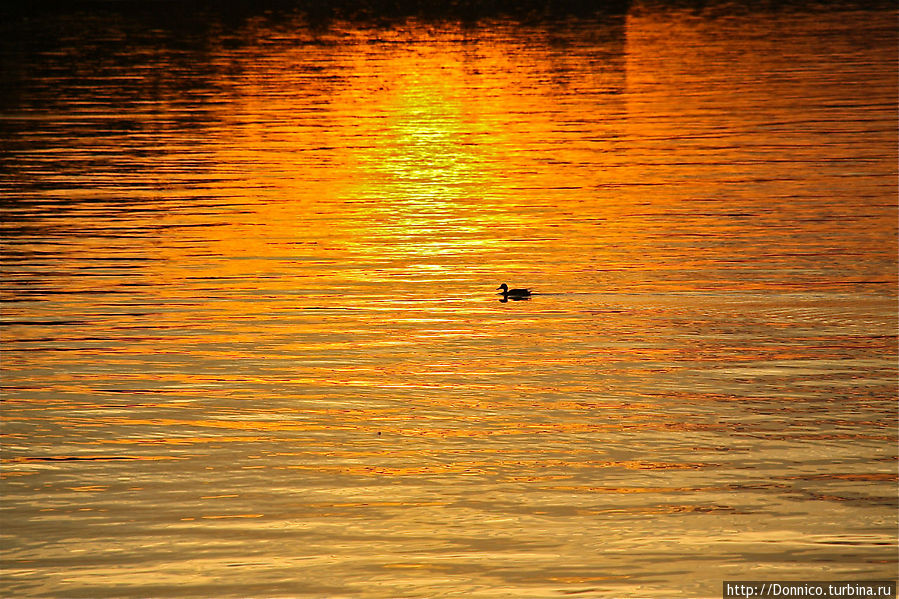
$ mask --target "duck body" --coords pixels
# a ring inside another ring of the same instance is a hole
[[[497,288],[497,289],[502,291],[502,294],[504,298],[520,299],[530,297],[532,294],[530,289],[524,288],[516,288],[510,289],[506,283],[504,283]]]

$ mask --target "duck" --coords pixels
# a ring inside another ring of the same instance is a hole
[[[503,282],[497,289],[502,291],[503,298],[505,299],[509,298],[516,299],[529,298],[532,294],[529,288],[517,288],[509,289],[507,284]]]

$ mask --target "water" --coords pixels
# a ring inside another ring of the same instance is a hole
[[[863,580],[897,578],[896,15],[892,7],[668,5],[640,2],[596,17],[312,19],[290,12],[202,15],[117,10],[12,15],[3,25],[2,160],[3,253],[2,595],[13,597],[555,597],[715,597],[726,579]],[[501,302],[494,289],[502,282],[535,289],[531,300]]]

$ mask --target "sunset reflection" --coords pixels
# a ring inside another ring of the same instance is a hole
[[[366,596],[715,596],[723,579],[895,578],[897,418],[895,13],[878,7],[680,5],[642,1],[610,4],[607,10],[443,18],[416,16],[319,9],[165,14],[122,6],[10,21],[0,128],[7,142],[2,261],[3,487],[3,596]],[[499,284],[534,289],[527,302],[504,301]]]

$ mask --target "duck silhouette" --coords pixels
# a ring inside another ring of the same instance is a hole
[[[502,291],[503,301],[510,299],[517,300],[529,298],[532,294],[529,288],[516,288],[510,289],[506,283],[502,283],[497,289]]]

